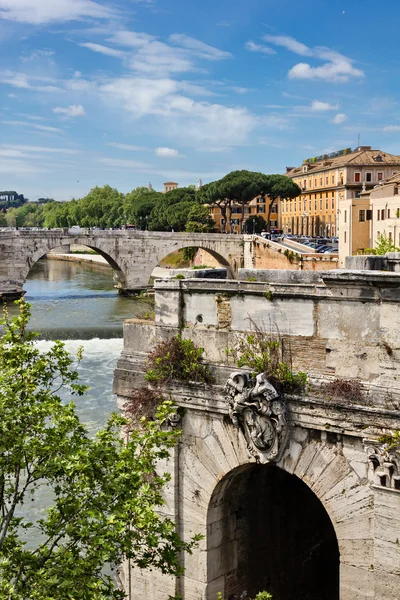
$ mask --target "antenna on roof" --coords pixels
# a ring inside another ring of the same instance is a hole
[[[360,146],[360,134],[358,134],[358,144],[356,145]]]

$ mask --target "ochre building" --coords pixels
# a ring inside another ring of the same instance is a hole
[[[354,200],[359,199],[363,190],[369,190],[400,171],[400,156],[373,149],[369,146],[359,146],[355,150],[347,149],[327,155],[306,159],[300,167],[288,167],[285,174],[294,180],[302,190],[302,195],[292,200],[283,200],[280,205],[280,219],[284,232],[301,235],[322,236],[333,237],[338,235],[340,221],[344,224],[344,218],[341,214],[342,208],[341,203],[348,203]]]

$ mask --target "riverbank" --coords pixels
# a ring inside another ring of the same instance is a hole
[[[46,259],[51,260],[58,260],[72,262],[76,262],[80,263],[84,262],[93,264],[94,263],[99,266],[104,268],[112,269],[108,262],[101,256],[97,254],[85,254],[77,253],[75,254],[50,254],[46,255]]]

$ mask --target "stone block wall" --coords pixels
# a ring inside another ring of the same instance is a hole
[[[264,329],[266,335],[278,336],[290,349],[294,368],[306,371],[312,385],[304,396],[287,396],[286,401],[290,431],[288,440],[274,467],[302,482],[327,514],[332,525],[340,556],[339,591],[319,596],[323,600],[397,600],[400,587],[399,517],[400,509],[400,455],[396,449],[389,454],[378,437],[400,428],[400,275],[389,273],[329,272],[316,274],[311,273],[271,271],[258,274],[260,281],[157,281],[155,289],[155,324],[127,320],[124,329],[124,350],[115,372],[114,389],[122,403],[133,388],[144,385],[145,357],[157,342],[178,334],[204,348],[204,359],[213,373],[214,384],[170,384],[168,390],[183,412],[181,441],[167,466],[172,478],[167,494],[166,514],[174,515],[179,533],[187,539],[195,532],[205,536],[193,555],[183,557],[185,576],[176,580],[152,573],[130,570],[125,564],[124,581],[129,600],[165,600],[165,590],[177,592],[186,600],[214,600],[218,591],[237,600],[244,591],[251,593],[252,578],[261,577],[255,563],[249,571],[243,553],[256,538],[250,537],[256,526],[251,520],[252,490],[242,477],[248,469],[258,468],[242,433],[230,421],[224,386],[230,373],[238,368],[225,352],[256,327]],[[320,384],[340,377],[358,379],[364,390],[364,400],[333,399],[320,391]],[[231,483],[238,492],[237,499],[227,503]],[[285,563],[286,577],[297,569],[295,559],[291,566]],[[286,504],[284,492],[276,504]],[[335,562],[332,550],[328,562]],[[286,556],[292,555],[289,543]],[[268,514],[268,502],[262,512]],[[307,517],[300,513],[299,522]],[[279,535],[288,535],[283,528]]]

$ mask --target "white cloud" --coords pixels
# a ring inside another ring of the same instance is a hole
[[[263,40],[276,45],[284,47],[289,50],[299,55],[304,56],[313,56],[313,51],[302,43],[289,36],[284,36],[264,35]]]
[[[73,117],[84,116],[85,114],[85,110],[83,106],[81,105],[71,105],[65,108],[61,107],[57,107],[52,109],[53,113],[60,114],[61,114],[67,117]]]
[[[167,78],[152,79],[137,77],[122,77],[100,85],[100,92],[106,102],[121,105],[136,118],[152,115],[161,119],[164,133],[180,140],[184,143],[208,144],[223,147],[242,144],[257,123],[257,117],[244,108],[238,107],[230,107],[219,104],[197,101],[181,94],[180,82]]]
[[[289,79],[302,79],[321,80],[329,82],[345,82],[352,78],[362,78],[364,74],[363,70],[358,69],[353,66],[353,60],[337,52],[326,47],[320,47],[310,48],[302,43],[288,36],[279,36],[265,35],[263,39],[273,44],[284,47],[297,55],[311,57],[321,60],[326,61],[322,66],[312,66],[308,63],[301,62],[295,65],[289,70],[288,75]]]
[[[64,148],[60,148],[37,146],[26,145],[10,144],[0,144],[0,147],[4,149],[16,150],[18,151],[32,153],[58,153],[70,155],[76,154],[80,151],[77,150]]]
[[[159,147],[155,149],[155,154],[159,157],[170,158],[174,158],[179,156],[179,152],[175,149],[170,148],[166,147]]]
[[[19,97],[15,94],[11,93],[7,95],[9,96],[8,97],[12,99],[15,99]]]
[[[254,43],[253,41],[249,41],[245,43],[245,48],[250,51],[253,52],[257,52],[270,55],[273,55],[277,53],[274,49],[269,47]]]
[[[232,56],[229,52],[223,51],[214,47],[208,45],[194,38],[188,36],[184,34],[173,34],[168,37],[170,42],[194,52],[203,58],[211,60],[216,60],[228,58]]]
[[[91,0],[0,0],[0,18],[15,21],[22,23],[40,24],[76,20],[80,20],[84,18],[110,18],[116,14],[115,11],[108,7]]]
[[[336,110],[340,107],[339,106],[338,104],[335,105],[325,102],[314,100],[311,105],[311,110],[316,112],[323,111],[321,112],[327,111]]]
[[[94,43],[88,43],[80,43],[79,45],[101,54],[113,57],[122,58],[126,56],[126,54],[124,51],[118,50],[102,45]]]
[[[151,165],[138,161],[122,159],[116,159],[107,157],[103,157],[99,159],[101,163],[114,168],[142,169],[146,169],[151,168]]]
[[[2,123],[15,126],[31,127],[38,130],[45,132],[54,133],[65,133],[64,130],[57,128],[49,126],[40,125],[35,123],[21,121],[13,120],[3,120]]]
[[[109,146],[120,149],[130,151],[144,151],[148,149],[142,146],[139,146],[114,142],[113,142],[106,144]]]
[[[310,79],[321,80],[329,82],[347,82],[350,77],[363,77],[364,73],[360,70],[353,67],[350,60],[344,57],[341,59],[336,59],[319,67],[313,67],[306,63],[299,63],[290,69],[288,75],[290,79]]]
[[[343,113],[339,113],[333,118],[332,123],[336,124],[340,124],[344,123],[347,119],[347,115]]]
[[[171,73],[189,72],[195,69],[194,61],[199,59],[208,60],[219,60],[231,57],[230,53],[216,48],[196,39],[183,34],[171,34],[167,40],[171,43],[166,43],[147,33],[123,30],[119,30],[107,38],[107,42],[133,50],[130,56],[130,66],[133,70],[153,76],[166,76]],[[125,57],[129,56],[127,52],[93,44],[81,44],[93,50],[114,56]]]
[[[23,73],[8,70],[0,72],[0,82],[19,89],[32,89],[38,91],[51,92],[60,91],[59,87],[52,85],[48,85],[55,80],[49,77],[33,76]],[[44,82],[46,85],[39,84],[36,82]]]
[[[6,176],[11,176],[20,178],[24,178],[28,175],[47,172],[49,170],[43,167],[43,163],[39,166],[30,163],[24,160],[19,159],[7,158],[3,158],[0,163],[0,173]]]
[[[54,55],[55,53],[53,50],[49,49],[38,49],[40,50],[35,50],[30,54],[26,56],[21,56],[21,60],[25,62],[26,62],[41,58],[47,58]]]
[[[400,125],[392,125],[390,126],[385,126],[383,130],[385,132],[396,132],[400,131]]]

